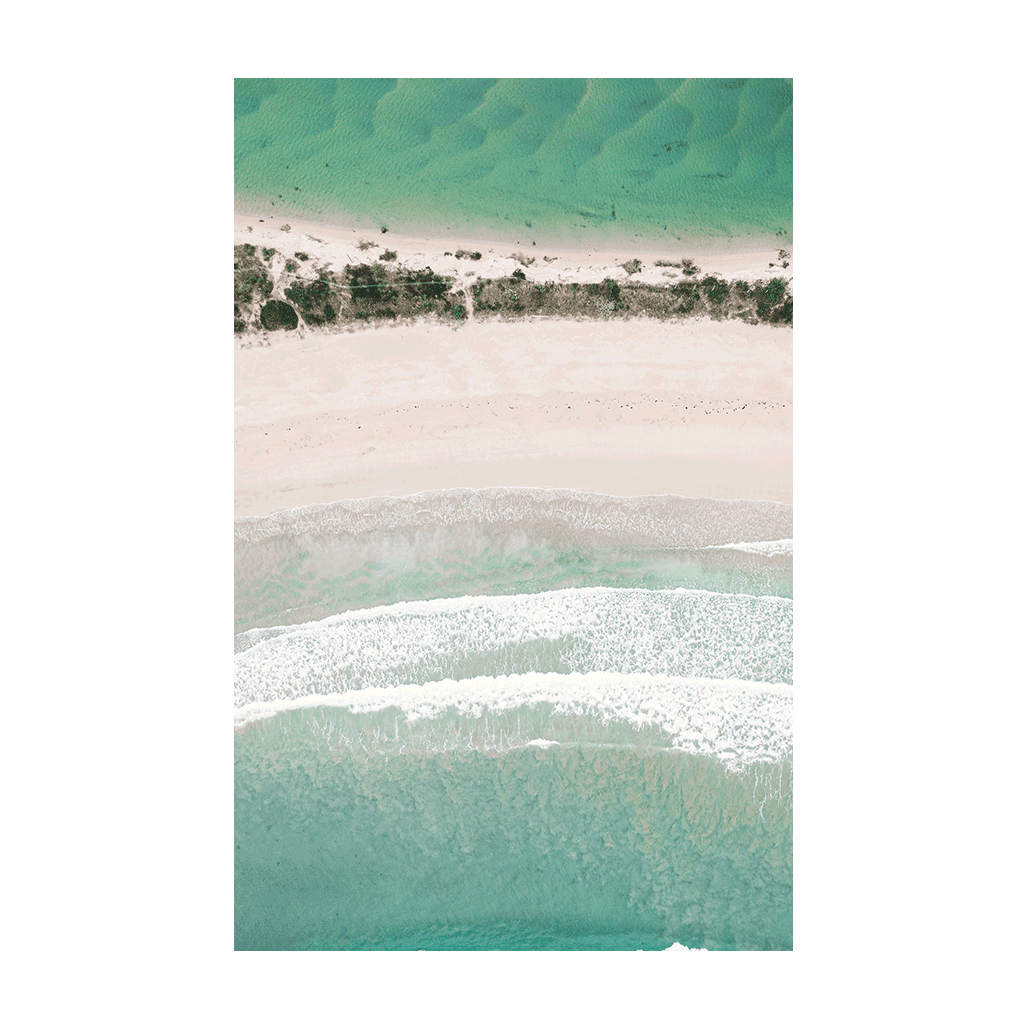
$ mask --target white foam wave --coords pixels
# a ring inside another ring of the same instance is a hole
[[[786,539],[749,542],[740,542],[704,547],[707,550],[732,550],[766,556],[793,556],[793,539]]]
[[[376,758],[393,753],[436,753],[447,750],[497,752],[533,746],[543,754],[553,746],[638,746],[676,750],[713,757],[732,767],[792,760],[792,687],[776,684],[653,675],[593,672],[586,674],[539,673],[445,681],[251,703],[235,712],[236,731],[243,732],[266,721],[307,712],[302,731],[321,735],[329,753],[367,754]]]
[[[518,487],[499,487],[483,489],[456,489],[429,491],[405,497],[372,497],[305,506],[262,516],[235,519],[236,544],[253,543],[274,538],[303,535],[326,536],[353,535],[373,530],[469,523],[512,525],[522,523],[553,524],[564,529],[587,531],[628,544],[680,548],[787,538],[792,532],[792,505],[769,501],[725,500],[664,495],[621,497],[573,490]]]
[[[792,600],[681,589],[653,590],[594,587],[514,596],[461,597],[411,602],[348,612],[303,625],[245,632],[249,647],[236,654],[236,705],[410,683],[531,672],[607,671],[791,683],[792,673]]]

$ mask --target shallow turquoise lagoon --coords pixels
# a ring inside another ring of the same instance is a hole
[[[237,210],[279,223],[290,218],[404,232],[418,231],[541,245],[624,246],[638,239],[673,252],[686,241],[695,253],[718,251],[753,239],[792,244],[792,80],[784,79],[237,79],[235,89],[235,183]]]

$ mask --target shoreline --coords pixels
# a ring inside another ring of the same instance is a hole
[[[501,278],[520,269],[528,282],[597,282],[609,277],[617,281],[666,286],[683,278],[678,269],[656,264],[660,260],[694,258],[702,273],[749,281],[777,277],[791,282],[793,275],[792,246],[703,254],[684,243],[674,250],[653,247],[652,243],[627,241],[622,249],[584,248],[568,245],[534,246],[466,236],[408,235],[284,219],[278,224],[239,214],[234,216],[234,242],[284,248],[301,247],[312,256],[311,265],[319,263],[338,271],[351,264],[375,261],[385,251],[396,251],[399,265],[430,265],[434,272],[462,279]],[[455,258],[454,254],[472,246],[483,255],[479,260]],[[644,265],[640,271],[630,276],[620,264],[635,259]],[[789,251],[788,268],[780,267],[779,250]],[[518,252],[534,262],[527,265],[510,256]],[[362,242],[372,244],[365,250],[359,249]]]
[[[505,233],[501,227],[482,224],[447,225],[440,221],[422,223],[411,221],[387,223],[342,210],[317,215],[310,212],[293,212],[252,199],[241,203],[237,197],[234,213],[236,219],[246,219],[255,224],[262,218],[265,225],[305,226],[331,233],[360,233],[378,237],[384,224],[388,235],[415,240],[462,240],[466,243],[504,247],[521,247],[537,251],[612,252],[623,248],[663,256],[712,256],[793,248],[793,240],[770,231],[714,234],[710,232],[682,230],[682,235],[670,237],[668,232],[654,234],[635,230],[640,227],[630,222],[591,229],[561,226],[557,236],[550,225],[511,225]]]

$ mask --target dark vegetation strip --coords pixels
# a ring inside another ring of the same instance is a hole
[[[276,284],[266,263],[275,251],[259,251],[249,243],[235,246],[235,333],[258,329],[296,328],[301,317],[309,327],[425,317],[460,321],[467,315],[453,277],[435,274],[431,269],[379,263],[350,266],[340,273],[317,267],[315,280],[296,278],[297,262],[288,259],[279,285],[284,300],[270,298]],[[609,278],[597,283],[536,283],[528,281],[520,268],[507,277],[477,280],[471,285],[476,318],[511,320],[533,315],[603,319],[643,317],[669,319],[704,316],[719,320],[736,319],[752,323],[792,325],[793,299],[788,282],[780,277],[752,283],[709,275],[699,280],[696,265],[684,260],[680,266],[690,278],[670,285],[623,284]],[[293,256],[308,261],[307,254],[297,253]],[[396,260],[391,251],[382,258]]]
[[[666,319],[703,316],[718,320],[737,319],[752,323],[792,325],[793,303],[791,291],[786,280],[779,278],[751,283],[708,276],[698,281],[685,281],[666,286],[637,283],[621,283],[609,278],[597,283],[531,283],[518,270],[511,277],[478,280],[473,287],[475,318],[522,318],[530,315],[599,318],[624,318],[643,317]]]

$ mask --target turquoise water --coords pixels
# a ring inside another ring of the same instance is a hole
[[[791,507],[767,502],[648,497],[626,498],[544,489],[467,489],[312,506],[236,522],[236,949],[665,949],[673,943],[710,949],[789,949],[792,945],[792,612]]]
[[[792,560],[782,555],[764,555],[728,550],[646,548],[596,543],[573,544],[550,538],[528,539],[524,532],[465,525],[456,530],[414,529],[370,532],[358,539],[331,537],[282,537],[239,550],[236,563],[236,630],[304,623],[335,613],[414,599],[432,599],[470,595],[512,596],[588,586],[632,587],[642,589],[682,588],[792,598]]]
[[[711,949],[779,949],[791,947],[791,810],[780,798],[790,790],[791,762],[757,765],[732,776],[717,759],[623,745],[524,747],[493,753],[471,749],[369,756],[332,747],[332,710],[290,711],[258,723],[238,738],[236,816],[236,949],[371,949],[668,948],[672,942]]]
[[[788,79],[237,79],[235,89],[235,186],[237,211],[280,222],[290,218],[404,232],[420,231],[532,244],[622,245],[636,239],[674,253],[686,241],[695,253],[712,252],[749,239],[792,243],[792,81]]]

